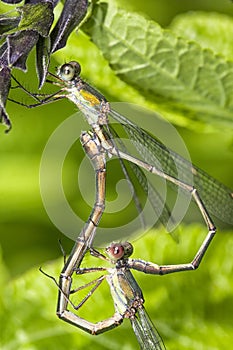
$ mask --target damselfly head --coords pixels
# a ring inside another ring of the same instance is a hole
[[[81,69],[81,67],[79,63],[75,61],[70,61],[72,62],[66,63],[64,64],[57,69],[57,76],[61,79],[65,81],[71,81],[73,80],[80,75]]]
[[[106,248],[106,252],[112,261],[117,261],[124,258],[124,259],[129,257],[133,252],[133,246],[128,242],[124,242],[122,243],[111,243],[111,245]]]

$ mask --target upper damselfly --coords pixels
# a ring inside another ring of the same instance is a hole
[[[174,188],[181,188],[186,192],[193,195],[193,199],[196,200],[194,195],[193,189],[197,192],[209,215],[213,215],[222,221],[229,224],[233,224],[233,191],[226,186],[203,171],[170,149],[160,142],[152,135],[113,109],[103,95],[80,77],[81,67],[79,63],[75,61],[71,61],[58,68],[56,75],[49,73],[55,80],[46,80],[49,82],[60,87],[60,90],[52,94],[35,104],[26,107],[34,107],[61,99],[67,98],[73,102],[83,114],[93,133],[94,137],[98,138],[102,148],[102,152],[106,152],[107,155],[116,155],[120,160],[125,174],[130,184],[130,179],[126,170],[124,160],[128,160],[140,184],[143,188],[148,190],[148,183],[145,184],[140,167],[165,179]],[[117,134],[109,120],[111,116],[117,123],[121,124],[139,153],[143,159],[139,159],[127,153],[127,149],[121,139],[117,138]],[[155,212],[161,202],[158,193],[150,187],[151,191],[148,191],[148,195]],[[160,211],[161,219],[165,226],[169,219],[169,211],[165,207],[163,212]],[[140,212],[140,207],[134,191],[134,198]],[[157,166],[156,159],[159,159],[160,167]],[[35,94],[30,94],[38,99]]]

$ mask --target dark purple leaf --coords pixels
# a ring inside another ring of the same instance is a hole
[[[5,131],[7,133],[11,130],[12,126],[11,122],[7,113],[5,109],[5,108],[0,106],[0,122],[8,127],[7,128]]]
[[[30,30],[37,31],[40,35],[45,37],[49,35],[49,32],[54,19],[53,10],[53,5],[50,1],[46,1],[44,0],[37,4],[27,4],[23,6],[18,8],[18,10],[21,14],[21,20],[19,24],[18,30]]]
[[[6,42],[4,42],[2,46],[0,48],[0,64],[4,66],[8,66],[8,46]]]
[[[79,25],[85,16],[87,12],[88,2],[87,0],[67,0],[64,5],[63,10],[59,19],[51,34],[51,52],[55,52],[65,46],[68,38],[73,29]]]
[[[53,6],[53,8],[56,6],[59,1],[60,0],[26,0],[25,3],[26,4],[37,4],[41,2],[50,2]]]
[[[36,62],[37,72],[39,80],[39,88],[41,88],[46,80],[46,76],[47,74],[50,61],[50,38],[45,38],[41,36],[40,35],[36,48]]]
[[[2,0],[2,2],[9,4],[17,4],[21,2],[23,0]]]
[[[6,131],[9,131],[11,127],[11,123],[9,118],[5,110],[5,107],[9,91],[10,87],[10,83],[11,75],[10,69],[6,66],[1,64],[0,69],[0,122],[4,124],[8,127],[8,130]]]
[[[9,31],[18,26],[20,20],[20,16],[16,17],[0,16],[0,35],[1,35]]]
[[[39,38],[39,34],[36,31],[30,30],[26,31],[21,31],[12,35],[9,35],[7,39],[8,44],[9,56],[9,65],[11,65],[20,69],[26,71],[26,60],[28,56],[28,55],[33,47],[37,42]]]

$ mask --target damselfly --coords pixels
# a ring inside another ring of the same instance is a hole
[[[142,292],[130,270],[133,269],[149,274],[162,275],[183,271],[194,270],[199,266],[212,238],[210,233],[203,242],[191,263],[172,265],[158,265],[151,262],[129,258],[133,252],[133,246],[130,242],[112,243],[106,248],[107,257],[96,250],[92,248],[90,249],[91,255],[115,265],[109,268],[104,267],[77,268],[74,270],[78,275],[100,271],[105,271],[108,273],[101,276],[85,285],[69,291],[65,295],[63,292],[59,295],[77,310],[88,300],[104,280],[108,282],[115,308],[115,312],[113,316],[95,323],[89,321],[80,317],[75,313],[71,311],[62,309],[63,302],[60,303],[61,308],[58,308],[57,313],[59,317],[89,333],[94,334],[100,334],[118,326],[125,318],[129,318],[141,348],[146,350],[155,349],[166,349],[161,338],[147,315],[143,306],[144,302]],[[71,295],[90,286],[93,286],[84,299],[76,306],[71,301]]]
[[[58,68],[57,75],[49,73],[54,79],[53,81],[47,80],[49,82],[60,87],[60,90],[48,96],[34,105],[29,105],[26,107],[34,107],[65,98],[67,98],[73,102],[83,114],[92,131],[94,137],[99,140],[102,149],[102,153],[105,152],[106,156],[111,155],[117,156],[121,162],[125,175],[130,184],[130,179],[126,170],[124,160],[129,161],[142,187],[148,189],[148,184],[145,184],[140,167],[163,178],[175,188],[181,188],[187,193],[191,194],[199,207],[204,218],[208,226],[212,226],[209,221],[209,213],[217,217],[224,222],[233,224],[233,191],[176,153],[169,149],[154,137],[128,119],[111,108],[109,103],[103,95],[86,82],[80,76],[81,68],[78,62],[72,61]],[[112,117],[117,123],[121,124],[141,156],[142,160],[135,157],[129,154],[121,139],[117,138],[117,134],[109,122],[109,117]],[[155,211],[160,203],[160,199],[156,192],[152,190],[152,196],[149,198]],[[169,218],[169,211],[165,210],[164,216],[162,220],[165,225]],[[140,205],[137,200],[135,192],[133,192],[135,201],[140,212]],[[157,166],[156,159],[159,159],[160,166]],[[33,96],[38,100],[37,94],[30,94]],[[182,178],[178,178],[178,173]],[[134,191],[133,186],[130,187]]]
[[[87,284],[72,290],[66,295],[62,292],[62,297],[67,300],[70,305],[76,310],[80,309],[84,304],[94,293],[105,279],[108,283],[114,304],[115,312],[113,316],[95,323],[89,321],[68,310],[57,310],[58,316],[68,322],[93,335],[97,335],[118,327],[122,323],[124,319],[129,319],[131,323],[141,349],[148,350],[159,350],[165,349],[163,341],[155,327],[151,321],[144,308],[144,300],[142,292],[131,272],[128,263],[130,263],[128,258],[133,252],[133,247],[128,241],[120,244],[116,243],[112,243],[106,250],[108,258],[94,249],[90,249],[91,255],[109,262],[115,266],[113,267],[76,268],[75,270],[78,275],[102,271],[106,271],[108,274],[103,275]],[[84,299],[76,306],[71,301],[71,295],[91,286],[93,286]],[[55,278],[45,274],[53,279]],[[137,259],[134,263],[137,264]]]

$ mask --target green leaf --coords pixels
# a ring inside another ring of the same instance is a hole
[[[191,12],[182,14],[177,16],[172,22],[169,28],[178,35],[190,40],[198,42],[203,48],[209,48],[217,54],[224,55],[227,59],[232,60],[233,58],[233,44],[232,40],[233,34],[233,21],[232,17],[223,14],[217,13],[208,13],[202,12],[196,11],[198,12]]]
[[[163,29],[157,24],[135,13],[131,13],[118,8],[113,4],[102,3],[95,6],[92,16],[85,26],[85,31],[90,35],[92,40],[101,50],[104,56],[108,60],[111,67],[120,78],[135,88],[148,99],[153,100],[169,110],[175,109],[184,115],[189,113],[189,117],[216,124],[233,126],[233,97],[232,93],[233,83],[233,62],[229,62],[210,51],[202,48],[197,44],[176,36],[173,32]]]
[[[198,270],[172,274],[163,277],[147,275],[137,271],[132,272],[143,291],[145,302],[145,307],[152,320],[163,338],[168,350],[225,349],[230,349],[232,342],[232,329],[231,324],[233,308],[233,283],[232,279],[233,267],[233,261],[231,257],[233,246],[233,237],[232,232],[224,233],[219,232],[211,244],[205,257]],[[138,345],[132,330],[129,320],[125,320],[119,327],[103,334],[96,336],[89,335],[75,327],[60,320],[56,316],[57,288],[54,282],[39,272],[36,266],[25,274],[7,283],[7,273],[1,263],[1,288],[2,306],[0,310],[1,324],[5,324],[1,336],[1,350],[41,350],[48,349],[53,350],[67,348],[72,349],[119,350],[119,343],[121,349],[129,350],[138,349]],[[159,229],[144,236],[135,243],[133,258],[138,258],[161,264],[183,263],[191,261],[207,233],[206,228],[197,225],[181,226],[180,244],[176,244],[163,229]],[[103,283],[82,308],[81,316],[90,320],[104,320],[106,313],[110,315],[114,313],[113,306],[108,286]],[[63,263],[62,259],[42,266],[44,271],[58,279]],[[83,261],[83,267],[96,266],[103,263],[87,254]],[[74,285],[83,285],[85,278],[96,279],[96,273],[92,273],[85,276],[73,276]],[[85,295],[86,289],[83,294],[79,296],[82,291],[74,295],[76,304]]]

